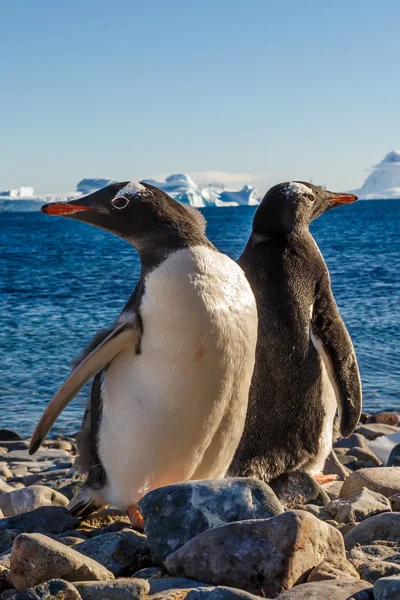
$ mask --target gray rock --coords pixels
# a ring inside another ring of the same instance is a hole
[[[121,578],[114,581],[87,581],[77,582],[74,584],[79,593],[82,600],[138,600],[146,596],[149,590],[149,585],[147,581],[143,579],[125,578]]]
[[[7,483],[1,479],[0,480],[0,497],[4,494],[6,494],[15,491],[14,488]]]
[[[6,517],[18,515],[24,513],[29,512],[41,506],[60,506],[67,507],[68,503],[68,499],[58,492],[44,486],[32,486],[28,488],[24,488],[0,495],[0,508]]]
[[[345,546],[348,550],[352,548],[357,544],[366,545],[378,540],[384,540],[396,542],[400,537],[400,513],[384,513],[369,518],[365,520],[344,535]]]
[[[327,560],[334,563],[345,558],[342,535],[335,529],[305,511],[290,511],[269,519],[237,522],[225,525],[203,532],[188,542],[181,548],[168,556],[165,563],[169,574],[178,577],[185,577],[216,585],[226,585],[240,588],[255,594],[274,596],[297,583],[304,581],[312,568]]]
[[[358,433],[354,433],[347,438],[342,438],[334,443],[334,449],[339,448],[351,448],[357,446],[357,447],[368,448],[367,442],[364,436]]]
[[[30,512],[6,518],[0,520],[0,532],[9,529],[16,529],[22,532],[31,533],[37,532],[44,533],[53,533],[55,534],[62,533],[79,525],[79,520],[70,513],[63,507],[48,506],[38,508]]]
[[[357,545],[347,552],[347,559],[356,567],[357,567],[364,563],[376,561],[388,560],[390,561],[392,557],[396,555],[396,550],[391,547],[375,544],[361,546]]]
[[[307,579],[307,582],[314,582],[327,580],[346,579],[346,578],[359,579],[359,574],[351,563],[345,559],[340,562],[339,560],[335,566],[326,561],[322,562],[319,566],[313,568]]]
[[[30,456],[27,449],[25,450],[13,450],[9,452],[2,459],[8,463],[13,462],[27,462],[51,460],[62,459],[65,461],[71,461],[72,458],[70,453],[66,451],[62,450],[54,450],[50,449],[46,450],[38,450],[34,457]]]
[[[380,578],[388,576],[396,575],[400,576],[400,565],[386,561],[370,561],[372,562],[365,563],[359,566],[357,570],[361,578],[362,579],[372,584]]]
[[[332,501],[326,508],[327,512],[340,523],[346,523],[362,521],[371,516],[385,512],[391,511],[391,506],[389,500],[381,494],[371,491],[366,488],[364,488],[347,498],[343,498]]]
[[[81,597],[76,588],[72,584],[60,579],[53,579],[22,592],[17,592],[6,597],[12,600],[48,600],[52,599],[57,600],[81,600]]]
[[[283,508],[268,485],[258,480],[246,478],[228,478],[216,480],[188,481],[159,488],[145,495],[137,505],[145,521],[145,530],[155,563],[160,563],[172,552],[176,550],[196,535],[208,529],[234,521],[268,518],[282,513]]]
[[[378,457],[369,449],[358,447],[354,447],[350,449],[350,454],[356,458],[358,462],[362,462],[367,465],[367,468],[380,466],[383,464]]]
[[[60,578],[69,581],[101,580],[114,579],[113,574],[93,559],[87,557],[73,549],[43,534],[35,533],[31,534],[20,534],[15,540],[12,548],[10,569],[13,585],[19,592],[54,578]]]
[[[400,596],[400,577],[385,577],[376,581],[374,585],[374,600],[399,600]]]
[[[372,441],[379,437],[383,436],[390,435],[399,431],[399,429],[395,426],[379,423],[374,424],[364,424],[360,425],[356,428],[355,432],[360,434],[364,436],[367,440]]]
[[[389,500],[391,504],[392,511],[396,512],[400,512],[400,493],[396,494],[393,494],[395,495],[389,497]]]
[[[295,587],[278,596],[275,600],[374,600],[373,589],[371,585],[363,581],[351,579],[341,579],[341,580],[312,583],[306,583]]]
[[[338,455],[338,459],[342,466],[347,469],[353,471],[356,469],[357,465],[357,458],[351,454],[351,448],[348,454],[342,455]]]
[[[221,586],[216,587],[206,586],[203,583],[202,587],[191,589],[186,589],[181,591],[168,590],[164,592],[160,592],[152,596],[152,600],[171,600],[171,598],[180,598],[178,599],[187,598],[187,600],[261,600],[259,596],[254,595],[239,589],[229,587]],[[263,600],[269,600],[264,598]]]
[[[270,485],[276,494],[279,500],[284,504],[289,506],[293,503],[298,503],[300,498],[303,498],[302,503],[315,503],[319,505],[328,505],[330,500],[329,497],[313,477],[305,472],[299,471],[282,475],[271,482]]]
[[[295,505],[292,509],[299,510],[305,510],[320,519],[324,521],[328,521],[332,520],[332,516],[327,512],[326,508],[313,504],[305,504],[303,505]]]
[[[323,470],[324,474],[337,475],[339,481],[343,481],[348,477],[348,472],[346,468],[342,464],[338,458],[334,450],[331,451],[326,460]]]
[[[205,583],[184,578],[179,578],[167,576],[165,577],[152,578],[148,580],[150,589],[148,594],[151,595],[162,592],[167,590],[180,589],[192,589],[202,587],[209,588],[207,587],[212,587]]]
[[[388,467],[400,467],[400,444],[397,444],[397,445],[393,447],[389,456],[387,464]]]
[[[149,580],[152,578],[160,578],[167,574],[166,573],[165,569],[161,567],[147,567],[149,568],[145,568],[141,569],[133,574],[132,577],[140,579],[144,579]]]
[[[119,532],[106,534],[94,537],[79,544],[75,549],[79,552],[87,556],[96,560],[110,571],[116,576],[118,576],[129,568],[133,570],[137,570],[150,564],[150,550],[145,536],[131,529],[126,528]]]
[[[35,473],[31,473],[23,476],[23,480],[22,481],[25,486],[31,486],[37,483],[44,484],[54,487],[65,487],[66,483],[71,481],[65,478],[70,475],[70,468],[65,469],[55,470]]]
[[[5,552],[12,549],[11,548],[14,540],[21,531],[16,529],[7,529],[0,531],[0,554]]]
[[[345,498],[350,496],[354,493],[360,491],[364,486],[372,491],[380,493],[387,497],[387,498],[397,493],[400,493],[400,467],[380,467],[378,468],[370,468],[357,471],[351,474],[346,480],[341,488],[340,497]]]
[[[61,487],[58,491],[68,498],[70,500],[77,494],[81,487],[82,487],[83,483],[82,481],[72,481],[74,482],[68,484]]]
[[[393,413],[384,412],[382,413],[377,413],[370,415],[366,422],[367,423],[382,423],[395,426],[399,424],[400,418],[399,414]]]
[[[326,483],[321,485],[322,489],[326,492],[330,499],[331,500],[337,499],[339,497],[341,488],[343,484],[343,481],[338,480],[340,481],[334,481]]]

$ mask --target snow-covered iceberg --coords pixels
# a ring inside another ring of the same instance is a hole
[[[77,185],[77,191],[84,195],[88,194],[103,188],[113,183],[116,183],[117,180],[101,177],[94,178],[85,178],[79,181]]]
[[[400,150],[393,150],[387,154],[381,162],[373,167],[371,172],[361,188],[352,191],[362,199],[400,199]]]

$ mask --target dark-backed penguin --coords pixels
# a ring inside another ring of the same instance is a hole
[[[362,394],[358,366],[352,342],[341,317],[331,290],[329,272],[319,249],[309,230],[310,222],[331,208],[356,201],[357,197],[351,194],[332,193],[309,183],[299,182],[288,182],[274,186],[267,192],[255,214],[251,236],[238,262],[246,274],[256,297],[259,321],[255,368],[250,391],[248,412],[243,436],[229,470],[230,475],[255,477],[268,482],[282,474],[297,470],[304,470],[321,482],[332,478],[324,478],[321,472],[332,445],[332,430],[336,409],[339,408],[340,430],[342,437],[349,436],[357,424],[361,411]]]
[[[78,440],[79,464],[88,475],[85,484],[68,508],[80,516],[97,505],[109,504],[127,510],[134,524],[140,525],[135,503],[149,490],[182,480],[224,477],[242,434],[247,409],[248,395],[254,365],[257,334],[257,310],[254,296],[242,269],[232,260],[217,250],[205,236],[205,221],[199,212],[179,204],[162,191],[148,184],[123,182],[114,184],[72,202],[46,205],[41,210],[48,214],[61,215],[97,226],[124,238],[137,249],[141,262],[141,276],[135,290],[111,330],[98,334],[79,359],[75,369],[48,406],[31,440],[31,454],[36,451],[59,414],[88,380],[95,375],[90,399]]]

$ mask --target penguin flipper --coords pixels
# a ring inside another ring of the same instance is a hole
[[[136,317],[128,321],[124,322],[109,335],[78,365],[55,395],[47,407],[40,420],[32,436],[29,449],[29,454],[34,454],[38,449],[56,420],[63,410],[89,380],[112,361],[116,355],[129,346],[136,346],[139,340],[140,332],[140,327]]]
[[[319,284],[313,306],[311,321],[311,338],[323,362],[334,385],[338,402],[341,436],[346,437],[351,435],[358,423],[362,408],[362,390],[360,376],[353,344],[340,314],[331,290],[329,277],[325,276]]]

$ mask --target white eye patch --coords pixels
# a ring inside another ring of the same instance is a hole
[[[124,209],[129,203],[129,199],[126,198],[126,197],[119,195],[117,195],[111,202],[112,206],[118,209]]]

